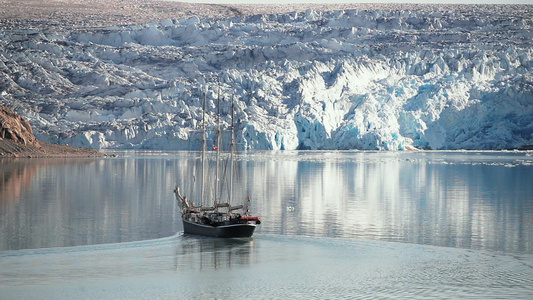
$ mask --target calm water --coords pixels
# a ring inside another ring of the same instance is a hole
[[[0,161],[0,299],[100,298],[105,299],[182,299],[244,299],[251,295],[258,299],[288,298],[460,298],[492,298],[527,299],[533,292],[533,156],[531,152],[284,152],[247,152],[238,156],[234,198],[252,197],[252,208],[263,220],[252,239],[222,240],[184,236],[172,190],[177,183],[194,202],[194,191],[199,183],[198,152],[119,152],[119,157],[92,159],[13,159]]]

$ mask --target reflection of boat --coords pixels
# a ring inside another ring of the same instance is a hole
[[[175,266],[177,270],[184,270],[188,271],[196,269],[204,270],[211,269],[219,269],[230,268],[238,266],[245,266],[250,264],[255,250],[254,239],[244,238],[215,238],[185,235],[177,240],[175,251]]]
[[[220,202],[219,195],[215,193],[212,206],[205,206],[201,204],[197,206],[189,202],[186,196],[181,195],[178,185],[174,190],[175,195],[180,207],[185,234],[191,234],[207,236],[228,238],[235,237],[251,237],[257,225],[260,224],[260,217],[250,215],[249,204],[250,198],[242,205],[231,206],[233,187],[233,155],[235,151],[233,117],[233,97],[232,100],[231,131],[231,142],[229,182],[229,198],[227,202]],[[202,165],[201,169],[202,177],[201,181],[200,203],[203,203],[205,199],[205,161],[206,144],[205,113],[206,97],[204,93],[203,109],[202,132]],[[221,147],[220,112],[218,116],[217,141],[217,145],[212,148],[217,151],[216,160],[216,166],[215,191],[219,191],[219,166]],[[218,106],[220,111],[220,96]]]

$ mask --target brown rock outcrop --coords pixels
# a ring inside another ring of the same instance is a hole
[[[0,106],[0,158],[5,157],[88,157],[104,156],[96,150],[83,148],[51,144],[40,142],[35,138],[30,124],[25,119],[6,107]]]
[[[0,139],[7,139],[19,144],[31,146],[40,147],[39,141],[34,137],[30,124],[23,118],[11,110],[6,107],[0,106]]]

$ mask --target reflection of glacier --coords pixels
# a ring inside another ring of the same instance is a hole
[[[249,194],[252,198],[251,209],[259,214],[264,222],[256,233],[373,239],[458,247],[533,253],[533,233],[529,230],[533,225],[532,187],[531,183],[533,158],[527,153],[384,152],[299,152],[283,151],[276,153],[259,151],[238,154],[237,158],[239,175],[235,180],[234,199],[245,199]],[[194,188],[197,183],[190,181],[199,160],[199,153],[187,152],[161,153],[144,152],[138,153],[123,152],[124,157],[71,160],[49,160],[42,164],[30,160],[11,165],[6,163],[2,171],[11,184],[0,189],[3,197],[0,202],[0,249],[20,249],[125,242],[171,236],[177,231],[182,231],[172,190],[177,183],[186,190]],[[248,246],[225,248],[223,244],[218,254],[198,257],[207,268],[238,252],[243,257]],[[201,252],[211,252],[208,244],[184,243],[175,255],[186,257]],[[178,264],[188,264],[183,258]]]
[[[43,248],[126,242],[170,236],[176,232],[176,228],[171,189],[175,182],[175,163],[164,160],[140,159],[124,159],[111,160],[103,159],[78,159],[21,160],[17,161],[18,177],[10,181],[7,187],[0,185],[0,193],[3,197],[0,202],[0,227],[2,234],[0,241],[0,250],[12,249]],[[0,175],[7,177],[11,164],[2,164]],[[26,185],[22,188],[16,189],[16,193],[11,192],[17,185],[18,180]]]
[[[0,32],[0,100],[30,120],[38,137],[45,141],[100,148],[197,149],[198,139],[194,132],[201,118],[201,94],[208,89],[209,109],[213,110],[219,80],[224,96],[236,92],[239,147],[247,149],[402,149],[411,146],[434,149],[501,149],[533,144],[532,24],[533,16],[531,5],[518,6],[428,6],[411,11],[391,6],[391,10],[354,10],[323,12],[309,10],[302,13],[274,14],[200,20],[196,17],[131,26],[90,29],[69,29],[41,32],[22,28]],[[224,101],[223,114],[229,113],[229,103]],[[211,112],[207,120],[211,124],[216,120]]]
[[[254,177],[256,190],[262,187],[257,181],[266,183],[263,189],[264,207],[255,208],[268,218],[260,232],[274,233],[387,240],[457,247],[525,252],[533,252],[533,237],[531,232],[533,209],[529,200],[533,191],[529,183],[532,162],[531,158],[520,154],[516,157],[509,155],[509,163],[489,154],[485,156],[457,153],[400,154],[366,153],[336,154],[324,153],[315,155],[310,161],[306,157],[310,154],[286,155],[286,161],[275,160],[256,163]],[[286,211],[286,206],[294,207],[295,211]]]

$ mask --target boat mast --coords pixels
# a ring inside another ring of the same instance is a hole
[[[230,165],[230,177],[229,175],[230,181],[229,202],[231,205],[233,193],[233,167],[234,169],[233,162],[233,157],[235,150],[234,128],[234,94],[232,95],[231,106],[231,138]]]
[[[205,160],[206,138],[206,126],[205,121],[206,99],[206,92],[204,92],[203,106],[202,123],[202,154],[201,161],[202,165],[201,172],[202,179],[201,188],[201,196],[199,206],[202,206],[205,194]]]
[[[216,173],[214,197],[214,208],[218,202],[218,198],[219,182],[219,168],[220,154],[221,148],[220,150],[221,139],[220,118],[221,120],[220,109],[220,86],[218,90],[217,109],[217,118],[218,116],[217,125],[217,134],[216,155]]]

